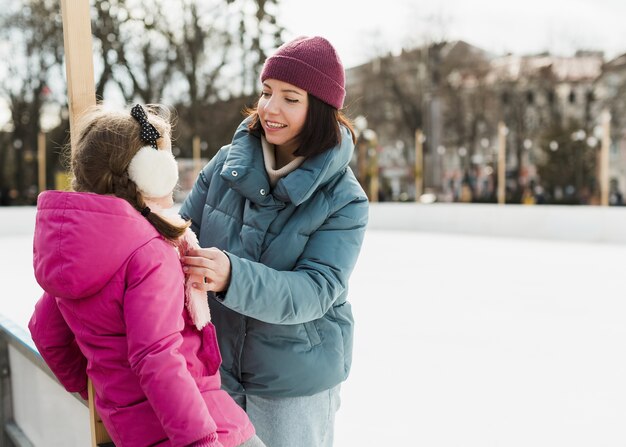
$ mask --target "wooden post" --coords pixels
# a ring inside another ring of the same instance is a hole
[[[76,144],[76,131],[75,124],[78,117],[86,108],[96,104],[91,31],[90,4],[89,0],[61,0],[68,94],[71,146],[73,151]],[[89,406],[92,440],[92,446],[97,446],[99,443],[110,439],[95,408],[93,387],[89,381]]]
[[[197,174],[202,168],[201,163],[201,146],[200,137],[198,136],[194,136],[192,142],[193,156],[194,164],[194,168]]]
[[[506,198],[506,138],[507,128],[503,122],[498,122],[498,149],[497,172],[498,183],[497,196],[498,204],[505,204]]]
[[[358,171],[358,179],[364,189],[366,188],[367,170],[367,145],[365,141],[360,136],[357,141],[357,145],[358,153],[357,157]]]
[[[424,137],[422,132],[419,128],[415,132],[415,201],[418,203],[423,192],[423,147]]]
[[[38,189],[40,193],[46,189],[46,144],[45,133],[40,131],[38,134]]]
[[[88,107],[96,103],[93,62],[90,5],[89,0],[61,0],[66,67],[70,124],[71,148],[75,148],[76,136],[75,122],[78,116]]]
[[[95,408],[95,403],[94,399],[95,395],[95,391],[90,378],[88,381],[88,400],[90,419],[90,426],[92,443],[92,447],[96,447],[102,444],[110,443],[112,441],[104,425]]]
[[[602,125],[602,141],[600,155],[600,168],[599,173],[600,181],[601,203],[602,206],[609,206],[609,156],[611,140],[610,132],[611,128],[611,116],[609,110],[604,110],[601,115]]]
[[[379,184],[378,154],[377,149],[377,143],[374,139],[374,145],[369,150],[371,155],[370,160],[370,181],[369,188],[370,196],[369,198],[372,203],[378,202],[379,190],[380,185]]]

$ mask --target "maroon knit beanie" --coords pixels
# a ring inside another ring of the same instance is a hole
[[[325,38],[315,36],[313,37],[300,37],[279,47],[275,53],[266,60],[261,75],[262,82],[268,79],[276,79],[297,86],[326,103],[338,109],[342,108],[345,96],[345,78],[343,66],[333,46]]]

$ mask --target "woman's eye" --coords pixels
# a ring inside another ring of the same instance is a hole
[[[295,103],[300,102],[296,99],[286,98],[286,101],[290,103]]]
[[[267,98],[268,97],[272,95],[268,92],[262,92],[261,95],[261,97]]]

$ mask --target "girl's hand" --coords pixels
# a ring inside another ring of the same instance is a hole
[[[196,277],[204,278],[205,283],[195,282],[191,285],[197,289],[206,291],[221,292],[225,291],[228,287],[230,281],[231,269],[230,258],[222,251],[214,247],[208,248],[192,249],[181,259],[185,273]]]

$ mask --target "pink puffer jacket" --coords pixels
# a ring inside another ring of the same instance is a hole
[[[96,393],[96,407],[117,447],[152,446],[238,446],[253,436],[254,430],[245,413],[220,387],[219,365],[221,361],[213,325],[209,323],[201,332],[195,328],[184,307],[184,277],[177,252],[141,215],[122,199],[94,194],[50,191],[39,195],[34,244],[34,267],[37,280],[45,292],[37,304],[29,326],[34,341],[44,359],[67,390],[86,396],[87,375],[92,379]]]

